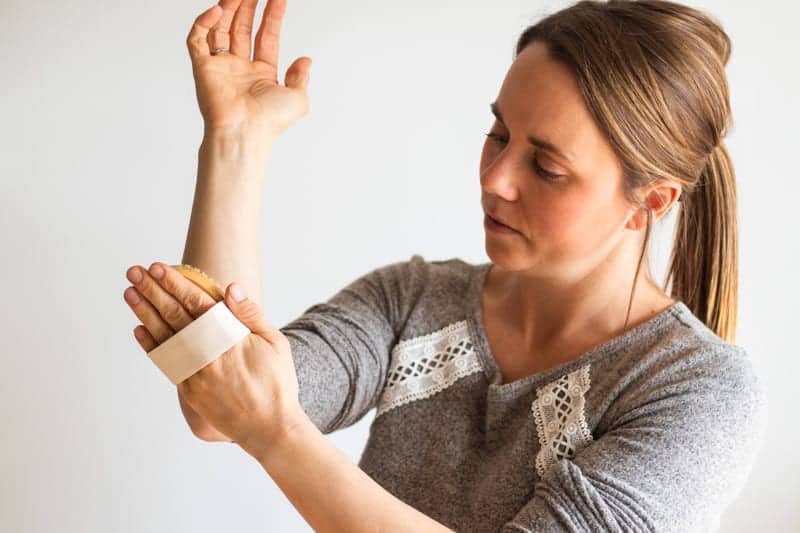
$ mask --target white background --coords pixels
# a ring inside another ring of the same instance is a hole
[[[126,269],[133,264],[180,261],[191,208],[202,127],[185,39],[193,19],[212,4],[186,0],[113,2],[4,0],[0,5],[0,199],[2,369],[0,383],[0,530],[12,532],[119,532],[306,531],[311,530],[259,465],[235,445],[202,442],[192,435],[181,414],[174,388],[147,358],[131,334],[138,321],[123,299]],[[443,1],[289,0],[280,49],[280,81],[292,60],[303,54],[313,58],[310,86],[311,111],[277,140],[265,172],[262,236],[265,315],[280,326],[370,269],[420,253],[430,260],[460,257],[470,262],[486,261],[477,169],[483,137],[493,121],[489,110],[512,59],[514,43],[525,26],[566,3],[534,1]],[[722,531],[787,531],[800,529],[800,481],[797,382],[797,233],[798,51],[797,7],[790,1],[751,3],[718,0],[692,3],[718,17],[733,39],[733,55],[728,68],[735,122],[728,141],[738,176],[741,263],[738,343],[748,350],[769,389],[769,426],[766,443],[746,488],[724,517]],[[375,413],[328,437],[356,463]],[[654,245],[654,272],[663,280],[673,220],[666,220]]]

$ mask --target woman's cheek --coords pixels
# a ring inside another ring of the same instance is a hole
[[[556,199],[554,194],[552,198],[544,198],[534,207],[536,215],[532,225],[532,239],[534,243],[539,240],[541,244],[552,252],[554,259],[568,260],[591,246],[592,222],[585,205],[576,198],[566,197],[562,195]]]

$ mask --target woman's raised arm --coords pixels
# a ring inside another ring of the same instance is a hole
[[[277,81],[280,28],[286,8],[286,0],[268,0],[251,50],[251,34],[257,0],[222,0],[196,17],[186,40],[192,65],[198,103],[204,122],[204,134],[198,154],[197,182],[182,262],[199,268],[225,287],[235,279],[258,305],[262,305],[262,289],[260,277],[259,226],[263,174],[272,145],[276,137],[309,110],[307,88],[311,59],[306,57],[297,58],[286,72],[284,86]],[[143,274],[146,279],[136,279],[137,267],[128,270],[128,276],[146,302],[128,301],[145,325],[136,329],[137,339],[146,351],[152,350],[172,332],[167,317],[161,317],[149,300],[155,297],[147,288],[154,288],[158,284],[148,282],[150,274]],[[230,440],[193,411],[178,392],[181,409],[193,432],[205,440]]]
[[[269,0],[264,10],[251,55],[251,33],[257,0],[223,0],[197,17],[187,38],[199,107],[205,123],[204,135],[198,154],[198,174],[192,211],[182,261],[203,270],[225,287],[235,279],[262,306],[262,290],[260,277],[259,226],[263,174],[274,139],[308,110],[307,83],[311,59],[304,57],[297,58],[286,72],[284,85],[278,84],[278,55],[281,23],[286,10],[286,0]]]
[[[302,57],[294,61],[285,75],[285,86],[280,85],[277,78],[280,29],[286,6],[285,0],[268,0],[256,37],[251,61],[251,34],[257,0],[223,0],[197,17],[187,38],[198,102],[205,126],[203,139],[199,149],[197,182],[182,262],[203,270],[224,286],[235,280],[243,286],[246,293],[263,308],[260,272],[260,211],[264,170],[274,139],[293,122],[308,111],[307,82],[311,59]],[[230,440],[193,412],[178,394],[182,411],[193,432],[207,440]],[[221,48],[229,51],[212,53]]]

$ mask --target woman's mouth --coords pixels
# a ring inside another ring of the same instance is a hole
[[[496,233],[505,234],[518,234],[518,231],[506,225],[501,223],[493,218],[487,214],[485,214],[484,221],[484,227],[488,230]]]

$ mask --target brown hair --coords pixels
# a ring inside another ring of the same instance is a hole
[[[622,162],[625,199],[647,211],[647,232],[635,276],[637,280],[651,233],[652,209],[636,196],[637,189],[662,178],[682,184],[675,239],[665,285],[672,281],[671,297],[681,301],[719,337],[729,342],[735,342],[738,280],[738,251],[735,177],[732,162],[722,141],[730,119],[729,93],[725,70],[731,51],[731,41],[718,22],[697,9],[664,0],[584,0],[548,16],[525,29],[516,43],[515,57],[534,41],[546,43],[551,57],[564,63],[573,71],[587,107]]]

